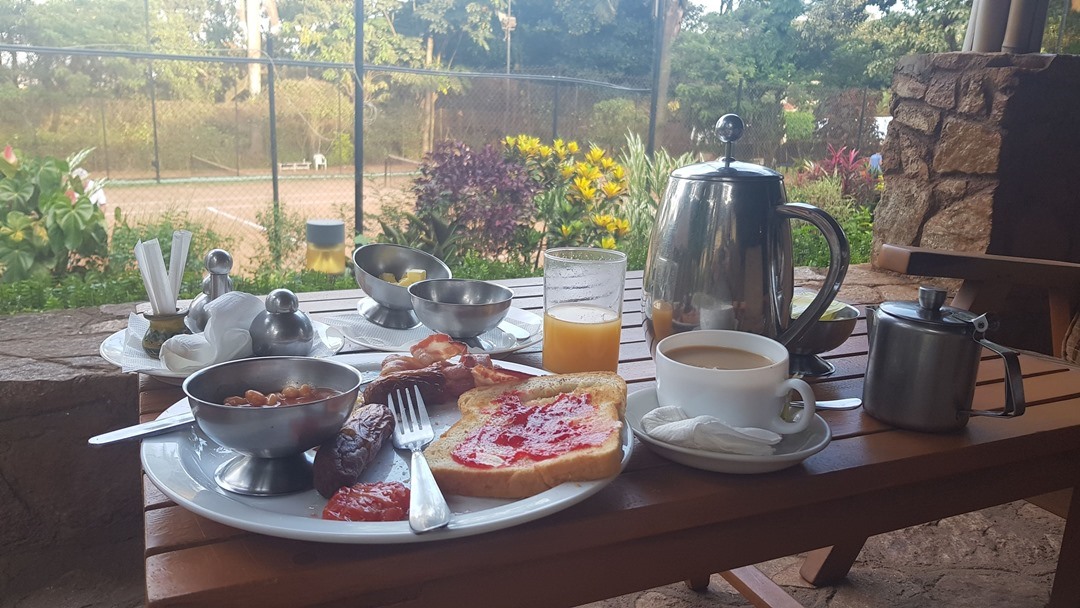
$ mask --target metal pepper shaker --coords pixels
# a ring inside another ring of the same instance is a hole
[[[233,290],[233,284],[229,274],[233,265],[233,258],[228,252],[221,249],[212,249],[205,257],[205,267],[209,273],[210,283],[207,300],[212,301],[218,297]]]
[[[295,294],[287,289],[277,289],[270,292],[265,300],[266,310],[257,314],[250,327],[253,353],[257,356],[306,356],[310,353],[314,338],[313,326],[307,314],[299,310],[299,303]]]

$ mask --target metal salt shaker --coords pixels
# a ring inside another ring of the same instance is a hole
[[[277,289],[270,292],[266,298],[266,310],[257,314],[250,327],[253,351],[256,356],[306,356],[310,353],[314,338],[313,326],[307,314],[299,310],[299,303],[295,294],[287,289]]]
[[[208,274],[204,276],[201,286],[202,293],[194,298],[189,308],[188,315],[188,325],[195,331],[203,332],[209,319],[205,309],[208,303],[217,297],[233,290],[232,278],[227,274],[231,271],[233,261],[231,255],[226,251],[219,249],[214,249],[207,253],[204,262]]]

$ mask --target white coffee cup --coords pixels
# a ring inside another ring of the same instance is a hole
[[[807,429],[814,415],[816,401],[811,388],[805,381],[789,377],[789,355],[785,346],[770,338],[745,332],[725,330],[699,330],[674,334],[659,342],[655,351],[658,402],[660,406],[678,406],[692,417],[703,415],[712,416],[733,427],[749,427],[766,429],[781,434],[799,433]],[[755,358],[760,365],[738,369],[718,369],[689,364],[672,359],[671,353],[686,360],[687,347],[705,347],[731,349],[742,353],[722,353],[752,365]],[[804,403],[802,414],[793,422],[785,421],[781,415],[789,401],[790,391],[798,391]]]

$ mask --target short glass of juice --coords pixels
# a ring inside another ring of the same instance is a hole
[[[547,370],[556,373],[596,371],[617,371],[621,330],[621,318],[626,268],[626,255],[618,251],[595,248],[554,248],[544,252],[544,308],[543,367]]]

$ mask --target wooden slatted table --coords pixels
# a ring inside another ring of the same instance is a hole
[[[868,536],[1053,491],[1074,488],[1080,481],[1080,371],[1052,360],[1022,357],[1029,410],[1016,419],[973,418],[963,432],[946,436],[895,430],[858,410],[822,412],[834,435],[830,446],[794,468],[765,475],[730,475],[698,471],[664,460],[638,442],[628,468],[600,493],[571,508],[527,524],[462,539],[402,545],[334,545],[272,538],[217,524],[175,505],[144,477],[147,605],[152,606],[380,606],[571,606],[683,580],[698,584],[720,571],[747,594],[768,595],[770,583],[745,566],[796,553],[812,551],[801,572],[807,580],[824,584],[844,577]],[[640,323],[641,272],[628,275],[619,370],[633,392],[654,385],[654,369]],[[813,384],[818,398],[860,397],[868,347],[863,320],[845,345],[825,356],[837,366],[836,374]],[[1073,500],[1056,571],[1074,576],[1056,576],[1050,606],[1080,606],[1080,500]],[[359,290],[301,294],[303,308],[318,317],[356,309]],[[143,377],[140,398],[142,420],[152,419],[183,396],[177,387]],[[1001,363],[986,358],[979,372],[976,406],[994,409],[1003,403]],[[543,304],[541,279],[503,281],[515,290],[517,307],[539,312]],[[507,359],[540,367],[540,350],[536,346]]]

